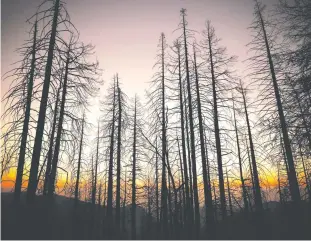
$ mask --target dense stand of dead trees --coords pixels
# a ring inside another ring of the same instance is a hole
[[[3,98],[6,109],[2,116],[4,122],[1,142],[3,146],[2,159],[2,183],[6,172],[16,167],[16,178],[14,188],[14,203],[20,206],[22,192],[27,179],[27,204],[34,208],[35,196],[41,193],[48,198],[50,206],[59,190],[62,171],[71,177],[63,185],[66,195],[74,198],[74,225],[78,225],[76,220],[82,201],[90,202],[92,209],[91,233],[97,238],[143,238],[176,239],[186,237],[190,239],[217,238],[217,225],[226,222],[237,213],[243,213],[243,219],[255,213],[259,231],[268,193],[265,187],[266,165],[275,170],[277,182],[275,189],[280,203],[293,202],[297,207],[306,201],[311,202],[311,176],[310,172],[311,136],[311,70],[310,65],[311,51],[310,28],[311,24],[310,1],[298,0],[291,5],[285,1],[281,0],[274,11],[279,20],[268,19],[265,8],[258,0],[254,0],[254,20],[250,28],[254,37],[247,47],[254,52],[248,60],[249,66],[247,76],[237,76],[234,70],[235,56],[228,55],[210,21],[206,22],[205,28],[201,34],[188,28],[186,9],[180,10],[179,36],[170,48],[164,33],[160,35],[155,73],[146,94],[146,102],[143,106],[136,95],[133,101],[127,97],[118,74],[114,76],[104,98],[98,96],[99,88],[102,84],[98,63],[90,61],[94,47],[81,42],[63,2],[59,0],[51,1],[46,0],[38,8],[36,14],[28,21],[32,24],[30,41],[20,50],[22,57],[19,67],[8,73],[5,79],[12,80],[13,84]],[[100,116],[96,129],[88,121],[90,98],[100,97]],[[89,145],[91,131],[96,135],[94,149]],[[278,37],[274,29],[280,30],[282,41]]]

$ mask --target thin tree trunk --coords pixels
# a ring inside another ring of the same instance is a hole
[[[254,186],[254,181],[253,170],[250,156],[249,151],[248,143],[247,142],[248,142],[246,138],[246,149],[249,163],[250,174],[251,176],[251,183],[253,188]]]
[[[205,141],[206,157],[207,174],[208,188],[209,194],[208,196],[210,200],[209,201],[209,206],[210,204],[212,209],[213,209],[212,192],[211,184],[210,173],[210,167],[208,155],[208,149],[207,147],[206,134],[204,130]]]
[[[252,136],[248,114],[246,100],[244,89],[243,88],[241,83],[241,88],[244,106],[245,113],[247,125],[249,139],[251,155],[252,165],[253,169],[253,173],[254,183],[253,182],[254,187],[255,201],[256,211],[261,212],[263,209],[262,203],[261,192],[259,181],[259,178],[257,169],[257,165],[256,161],[254,148]]]
[[[106,204],[107,194],[107,180],[105,177],[104,190],[103,205],[104,213],[104,217],[105,215]],[[108,170],[106,171],[106,175],[107,177]]]
[[[188,54],[187,41],[186,30],[185,15],[185,11],[186,10],[182,9],[183,27],[184,46],[185,50],[185,54],[186,74],[187,83],[188,99],[189,117],[190,131],[191,155],[192,164],[193,180],[193,188],[194,198],[195,220],[195,237],[198,238],[200,237],[200,221],[199,200],[198,194],[197,179],[196,161],[195,146],[195,141],[194,128],[193,117],[192,100],[191,89],[189,72],[188,59]]]
[[[67,58],[65,68],[65,73],[63,87],[61,105],[57,133],[55,145],[55,149],[53,158],[52,163],[51,175],[50,180],[48,187],[48,195],[49,197],[53,197],[54,192],[55,188],[56,175],[57,171],[57,166],[59,158],[60,146],[61,140],[61,136],[63,129],[63,122],[64,118],[65,106],[67,90],[68,73],[69,69],[69,64],[70,58],[69,54],[70,52],[70,48],[69,46],[67,53]]]
[[[44,183],[43,191],[43,195],[47,195],[48,187],[50,180],[51,171],[52,163],[53,152],[54,140],[55,133],[57,120],[57,115],[59,100],[59,96],[61,88],[61,83],[60,85],[57,92],[57,98],[55,103],[54,112],[53,122],[52,129],[49,146],[47,162],[47,167],[46,167]]]
[[[27,140],[29,127],[30,116],[32,97],[33,88],[34,76],[35,69],[36,55],[37,33],[37,18],[36,21],[34,25],[33,42],[32,49],[31,65],[27,87],[27,96],[26,103],[25,116],[23,124],[22,138],[21,140],[19,152],[19,156],[16,176],[14,196],[16,201],[19,201],[21,192],[22,183],[24,168],[26,149]]]
[[[147,211],[148,209],[147,214],[147,226],[150,227],[151,227],[152,223],[150,222],[152,221],[151,218],[152,218],[151,213],[151,202],[150,187],[150,178],[148,175],[147,193],[148,197],[147,200],[148,198]]]
[[[126,233],[126,224],[125,226],[126,222],[126,205],[127,189],[127,172],[125,172],[125,181],[124,185],[125,187],[124,191],[123,206],[122,222],[122,229],[125,236]]]
[[[167,151],[166,156],[167,164],[166,164],[169,176],[169,186],[171,182],[172,184],[173,191],[174,195],[174,206],[176,209],[177,205],[178,199],[177,191],[174,179],[170,166],[169,158],[168,157],[168,153]],[[176,229],[178,225],[177,222],[177,214],[175,211],[174,214],[170,217],[173,218],[173,222],[170,222],[176,224],[171,228],[173,229],[174,227],[175,235],[177,235],[177,229]],[[170,203],[171,201],[171,197],[169,195],[169,201]],[[168,194],[171,195],[171,192]]]
[[[168,221],[169,219],[169,225],[170,227],[168,237],[173,238],[172,232],[174,229],[173,218],[174,214],[173,216],[172,206],[171,189],[171,180],[172,179],[168,178],[168,204],[169,216]]]
[[[244,211],[248,212],[248,204],[246,191],[245,184],[243,176],[243,171],[242,162],[240,146],[239,141],[238,131],[236,118],[235,111],[234,98],[233,100],[233,104],[234,120],[235,132],[236,136],[237,148],[238,153],[239,167],[240,177],[242,188],[242,193],[244,205]]]
[[[214,212],[216,223],[218,219],[218,215],[217,210],[218,210],[217,205],[217,198],[215,184],[213,181],[213,186],[214,200],[214,204],[215,202],[214,207]]]
[[[99,184],[98,197],[98,204],[99,210],[100,210],[102,199],[101,200],[102,190],[102,185],[101,180]]]
[[[178,233],[177,231],[178,237],[176,238],[180,238],[181,233],[179,232],[184,231],[183,229],[185,221],[184,212],[183,214],[182,209],[185,205],[185,193],[183,190],[182,194],[179,190],[179,195],[178,210],[177,210],[179,213],[179,222],[180,224],[178,228],[179,228]],[[184,185],[181,180],[179,176],[179,184],[178,182],[179,187],[182,185]]]
[[[212,47],[210,32],[210,29],[208,29],[208,38],[209,50],[209,54],[211,69],[212,80],[213,96],[214,119],[215,138],[216,142],[217,157],[218,169],[219,182],[220,198],[222,216],[223,220],[227,215],[226,208],[226,201],[224,183],[222,157],[221,149],[220,136],[219,124],[218,117],[217,93],[216,86],[216,79],[214,71],[214,65]]]
[[[39,180],[40,181],[43,170],[44,166],[45,167],[47,159],[47,156],[46,156],[42,165],[41,166],[38,176],[37,181],[39,184]]]
[[[283,143],[282,139],[282,135],[280,131],[280,142],[281,150],[283,157],[285,165],[287,176],[289,175],[289,170],[286,156]]]
[[[115,120],[115,109],[116,87],[114,82],[113,99],[113,107],[112,120],[112,124],[110,140],[110,153],[109,162],[108,181],[108,186],[107,205],[107,215],[108,225],[107,229],[108,233],[108,237],[106,238],[111,238],[113,233],[112,231],[113,223],[112,207],[113,191],[113,168],[114,144]]]
[[[253,174],[253,170],[251,162],[251,160],[249,152],[249,148],[247,142],[248,142],[246,138],[246,149],[248,158],[249,166],[250,173],[251,177],[251,184],[253,196],[255,197],[254,179]],[[248,194],[249,204],[250,211],[253,212],[251,199],[249,194],[247,193]]]
[[[116,226],[117,230],[116,231],[118,235],[120,232],[120,213],[120,203],[121,195],[120,197],[121,181],[121,138],[122,118],[122,114],[121,95],[121,91],[119,85],[118,78],[118,74],[117,77],[117,81],[118,101],[118,128],[117,133],[118,131],[117,150],[117,177],[116,196]]]
[[[207,172],[205,146],[204,135],[203,122],[203,118],[201,108],[201,100],[199,86],[199,79],[196,60],[196,54],[195,47],[193,44],[194,60],[195,82],[196,83],[197,103],[198,114],[199,124],[200,146],[201,151],[202,167],[203,176],[204,190],[205,212],[205,217],[206,227],[208,231],[212,229],[213,230],[214,230],[213,223],[213,211],[212,207],[211,198],[209,197],[210,193],[209,189]]]
[[[227,181],[227,185],[228,197],[229,205],[230,215],[233,216],[233,209],[231,197],[230,186],[228,175],[227,169],[226,171]]]
[[[280,176],[280,172],[279,161],[277,162],[278,176],[278,189],[279,195],[280,203],[283,204],[283,199],[281,189]]]
[[[155,179],[156,185],[156,219],[157,223],[156,224],[157,230],[156,234],[158,238],[159,230],[160,232],[159,227],[159,220],[160,222],[159,217],[159,193],[158,176],[158,151],[157,144],[158,146],[157,138],[156,136],[156,171],[155,175],[156,175]]]
[[[265,25],[261,13],[258,2],[256,1],[259,16],[263,35],[265,41],[265,45],[267,54],[267,58],[269,62],[269,65],[275,94],[280,122],[281,127],[283,136],[284,143],[287,159],[289,170],[289,177],[288,175],[289,182],[289,186],[292,199],[295,203],[300,202],[301,199],[299,189],[294,162],[290,141],[287,128],[286,120],[284,115],[282,103],[278,85],[275,73],[273,60],[270,52],[270,48],[265,28]]]
[[[134,119],[134,124],[133,143],[133,160],[132,179],[132,210],[131,229],[132,239],[135,240],[136,238],[136,127],[137,123],[136,120],[137,116],[136,111],[136,98],[135,96],[135,100]]]
[[[85,115],[83,112],[82,126],[80,142],[79,150],[78,165],[76,181],[75,188],[75,197],[74,195],[75,203],[75,208],[77,207],[78,201],[79,190],[80,178],[81,161],[82,151],[83,144],[84,130],[84,121]]]
[[[53,60],[54,49],[57,27],[58,21],[60,0],[56,0],[54,6],[54,13],[51,33],[48,53],[46,66],[45,70],[45,74],[39,111],[36,133],[33,150],[31,165],[28,185],[27,192],[27,201],[32,202],[35,196],[37,188],[37,177],[41,151],[43,136],[45,122],[47,103],[49,92],[50,83]]]
[[[97,184],[97,172],[98,168],[99,152],[99,123],[98,123],[97,140],[96,157],[94,175],[94,182],[92,188],[92,204],[94,207],[96,200]]]
[[[166,153],[166,129],[165,122],[166,124],[165,115],[165,85],[164,80],[165,82],[164,69],[165,64],[164,61],[164,35],[162,32],[161,36],[162,52],[162,58],[161,62],[162,66],[162,114],[161,112],[162,118],[161,122],[162,128],[162,172],[161,199],[162,213],[163,217],[162,222],[162,232],[163,238],[166,238],[169,230],[168,229],[168,219],[167,198],[167,193],[166,174],[165,167],[166,163],[165,159]]]
[[[185,133],[184,112],[183,88],[182,81],[181,64],[180,45],[178,45],[178,63],[179,83],[179,98],[180,110],[181,126],[181,130],[182,140],[181,138],[182,144],[182,160],[184,168],[183,171],[183,177],[184,186],[183,190],[185,190],[185,202],[184,200],[185,206],[185,218],[186,226],[188,229],[190,225],[191,227],[191,221],[189,225],[189,220],[192,215],[190,213],[192,212],[191,208],[189,192],[189,181],[188,174],[187,169],[188,171],[187,162],[186,152]]]
[[[189,188],[190,210],[189,222],[190,226],[189,229],[191,230],[192,225],[193,221],[193,195],[192,170],[192,163],[190,151],[190,145],[189,140],[190,140],[189,136],[189,132],[188,115],[187,108],[187,104],[185,101],[185,113],[186,135],[187,147],[188,153],[187,151],[188,157],[188,163],[189,169],[186,171],[189,171]],[[186,97],[185,88],[184,90],[184,95],[186,99]]]
[[[180,150],[180,146],[178,138],[178,135],[177,137],[177,142],[179,158],[180,163],[178,164],[180,165],[181,179],[182,180],[180,183],[180,177],[179,180],[179,188],[182,182],[183,183],[182,190],[182,195],[180,197],[180,203],[181,201],[184,205],[186,201],[185,189],[184,186],[185,182],[184,184],[184,169],[182,163],[182,158]],[[185,206],[184,215],[185,217],[186,215],[187,209]],[[181,224],[183,221],[184,220],[181,220]]]

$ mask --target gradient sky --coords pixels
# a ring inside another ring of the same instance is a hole
[[[239,61],[235,66],[239,73],[243,72],[245,65],[241,62],[247,58],[247,49],[245,45],[252,39],[248,27],[252,23],[254,2],[250,0],[63,0],[67,5],[67,9],[75,26],[79,30],[81,40],[95,45],[95,55],[103,71],[103,78],[106,83],[103,87],[101,93],[105,95],[105,89],[115,73],[118,72],[123,85],[123,89],[130,98],[136,93],[144,99],[144,91],[148,86],[154,72],[152,68],[155,63],[157,48],[161,32],[165,33],[169,45],[180,35],[180,31],[173,33],[180,21],[180,8],[187,8],[187,19],[189,28],[200,32],[204,29],[206,20],[210,20],[215,28],[217,36],[222,39],[221,44],[227,47],[229,54],[239,56]],[[14,50],[22,45],[24,40],[30,38],[28,33],[30,26],[25,21],[34,14],[37,7],[44,0],[1,0],[1,76],[12,68],[11,64],[19,60],[19,56]],[[88,120],[96,124],[96,120],[100,113],[96,99],[90,108],[91,112],[88,116]],[[1,97],[8,89],[9,81],[1,82]],[[262,0],[270,8],[278,0]],[[197,41],[201,40],[198,35]],[[1,110],[3,111],[3,104]]]
[[[204,23],[209,18],[216,30],[216,34],[223,40],[222,44],[227,47],[230,54],[237,55],[240,61],[237,65],[239,72],[243,70],[245,66],[240,62],[246,58],[247,49],[245,45],[251,40],[248,28],[252,20],[253,6],[253,0],[156,0],[87,0],[65,0],[72,21],[81,34],[81,39],[86,43],[91,43],[95,45],[96,56],[104,72],[103,77],[106,82],[111,80],[114,73],[118,72],[123,84],[125,92],[131,97],[136,93],[143,95],[145,90],[148,86],[147,82],[151,79],[153,73],[152,66],[154,65],[158,41],[162,31],[166,34],[167,41],[169,45],[180,33],[172,33],[177,27],[180,20],[180,8],[187,8],[189,28],[201,32],[204,28]],[[29,25],[24,21],[35,13],[36,8],[43,0],[1,0],[1,16],[2,66],[1,70],[2,74],[11,69],[10,64],[18,60],[18,55],[13,51],[19,47],[27,37]],[[270,7],[277,0],[261,0]],[[8,83],[2,83],[1,94],[7,90]]]

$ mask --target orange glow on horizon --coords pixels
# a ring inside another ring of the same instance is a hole
[[[3,192],[7,192],[11,191],[14,187],[15,180],[16,174],[16,168],[12,168],[8,171],[10,172],[5,173],[2,179],[1,186],[1,191]],[[261,183],[261,187],[263,188],[272,187],[277,187],[278,183],[278,180],[272,175],[265,177],[265,178]],[[66,180],[65,178],[61,178],[57,180],[57,186],[59,190],[63,189],[66,184]],[[237,189],[241,187],[241,182],[238,180],[233,181],[229,179],[230,185],[233,189]],[[137,186],[144,186],[144,181],[140,180],[137,180],[136,183]],[[199,189],[203,189],[203,182],[202,180],[198,180],[198,187]],[[27,189],[28,182],[27,178],[26,180],[24,179],[22,187]],[[282,178],[282,182],[286,180],[285,178]],[[80,186],[83,186],[83,183],[81,183]],[[217,185],[217,182],[215,182],[215,185]]]

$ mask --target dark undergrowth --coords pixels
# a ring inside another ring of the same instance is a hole
[[[4,239],[111,239],[131,239],[130,226],[122,223],[121,231],[117,233],[114,229],[107,230],[107,222],[113,222],[113,220],[104,220],[105,209],[97,205],[93,206],[89,203],[83,202],[79,202],[78,208],[74,212],[74,203],[72,199],[60,196],[55,196],[52,203],[43,196],[38,196],[32,206],[27,206],[25,202],[25,195],[23,194],[20,206],[13,203],[13,193],[2,193],[1,200],[2,209],[1,216],[1,238]],[[247,214],[243,213],[235,213],[224,221],[218,222],[213,230],[214,234],[213,239],[306,239],[311,239],[311,205],[303,201],[299,207],[289,204],[279,205],[274,211],[266,210],[260,215],[252,213]],[[142,215],[140,222],[142,224],[137,226],[137,239],[188,239],[187,228],[179,225],[169,227],[170,233],[164,236],[161,236],[154,219],[150,218],[146,215]],[[200,239],[206,239],[211,236],[206,232],[204,227],[201,228]]]

